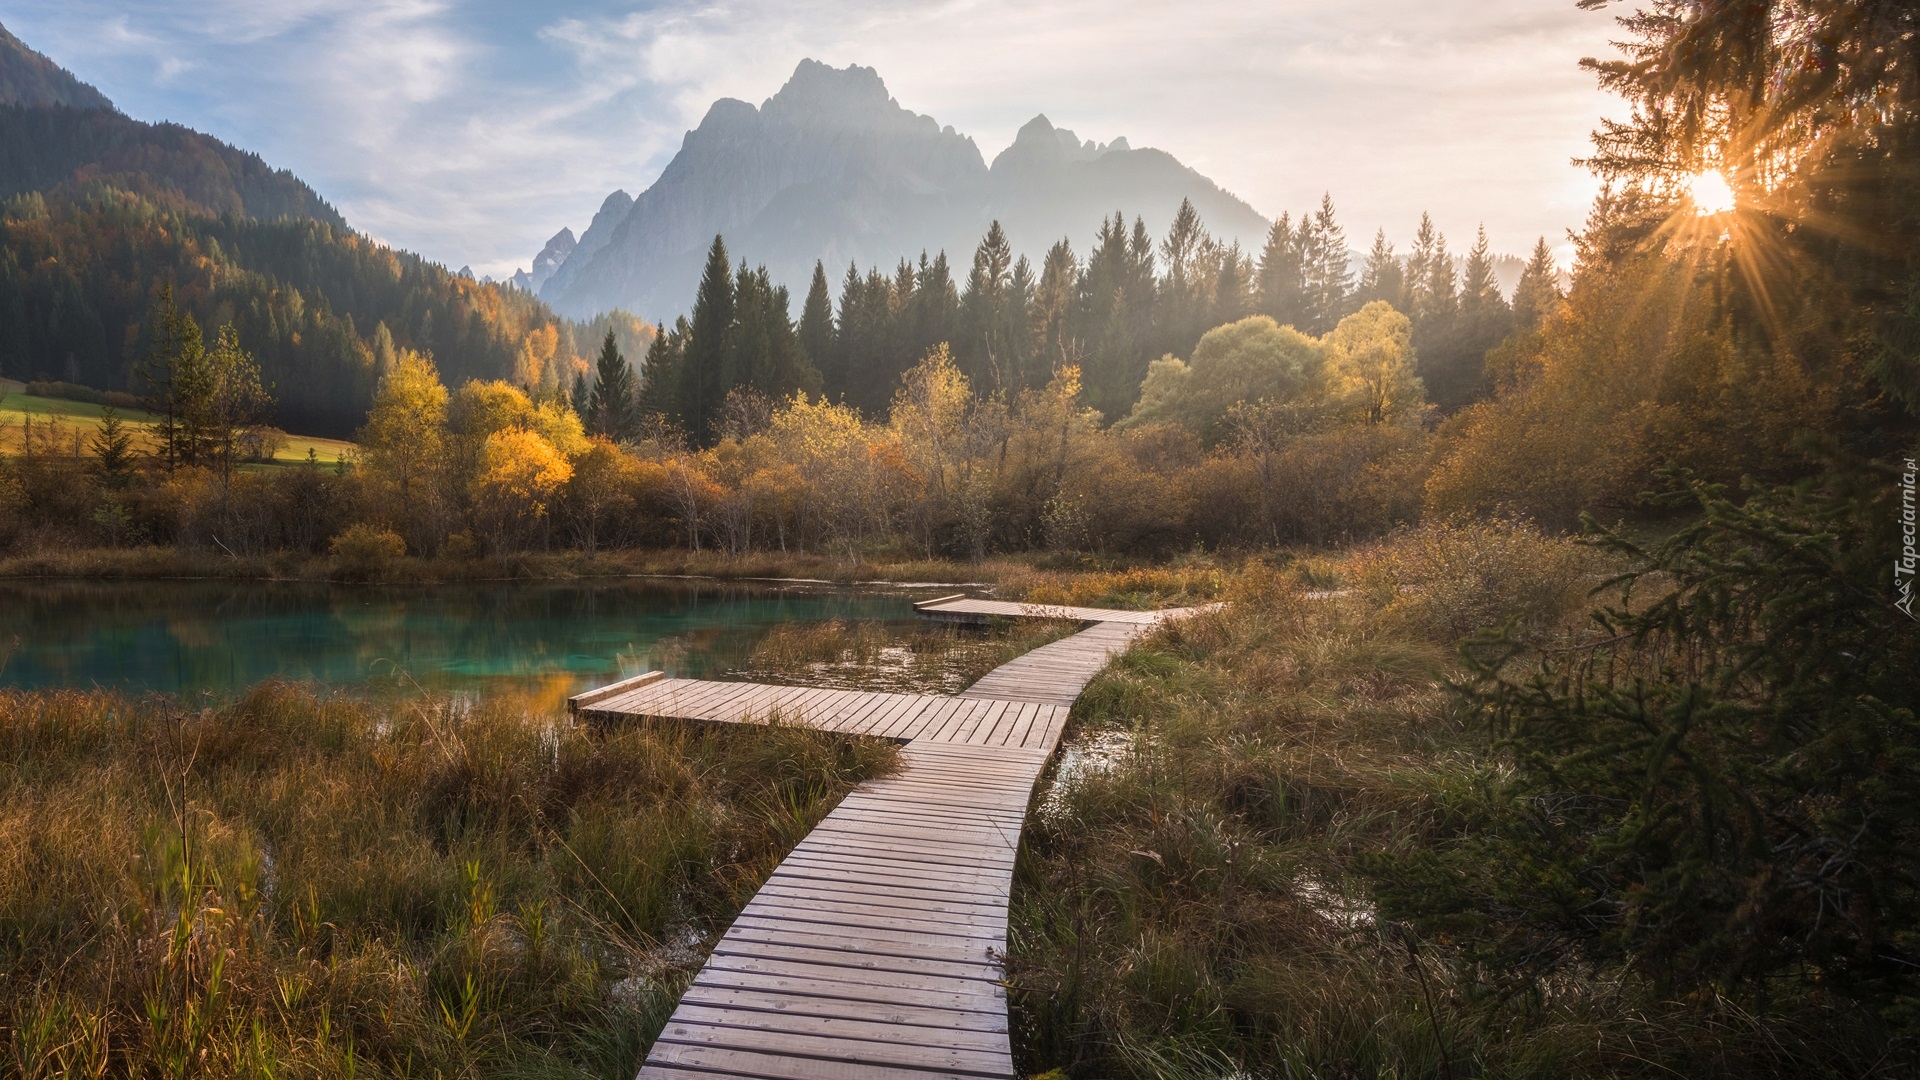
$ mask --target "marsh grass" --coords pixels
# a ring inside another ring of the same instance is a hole
[[[1835,1076],[1870,1072],[1875,1045],[1852,1020],[1796,1012],[1757,1016],[1721,1000],[1670,1001],[1619,971],[1560,980],[1517,997],[1491,997],[1443,941],[1423,940],[1376,918],[1369,896],[1368,855],[1413,847],[1453,826],[1459,808],[1485,796],[1504,766],[1447,688],[1462,620],[1519,613],[1536,634],[1578,634],[1593,563],[1575,546],[1521,529],[1485,534],[1433,528],[1350,554],[1312,572],[1250,564],[1227,582],[1232,607],[1165,626],[1097,677],[1075,707],[1062,765],[1041,785],[1016,872],[1007,963],[1016,1057],[1026,1073],[1108,1078],[1334,1077]],[[1495,610],[1456,611],[1454,598],[1490,587]]]
[[[783,856],[856,781],[891,768],[891,747],[804,729],[636,725],[598,734],[507,699],[421,698],[382,706],[268,682],[230,706],[205,708],[98,692],[0,693],[0,1076],[630,1076],[710,942]]]
[[[1065,620],[995,620],[980,629],[925,622],[907,625],[841,620],[783,624],[772,629],[757,645],[739,674],[745,679],[786,684],[910,693],[956,694],[993,669],[1027,651],[1076,632],[1079,625]]]
[[[1035,568],[1004,571],[998,579],[997,598],[1047,604],[1146,610],[1196,605],[1220,599],[1225,593],[1232,575],[1226,568],[1205,557],[1164,566],[1105,570],[1050,570]]]
[[[526,552],[500,556],[385,559],[375,568],[321,555],[287,551],[255,555],[144,545],[115,548],[76,546],[64,541],[27,550],[17,548],[0,558],[0,577],[37,577],[131,579],[202,577],[262,580],[370,580],[388,583],[430,583],[499,580],[562,580],[639,576],[679,576],[733,580],[809,580],[835,583],[990,587],[995,598],[1049,603],[1144,609],[1186,605],[1219,598],[1231,576],[1230,569],[1203,557],[1168,566],[1115,569],[1100,566],[1056,568],[1039,556],[1004,556],[976,563],[917,559],[848,561],[821,555],[769,552],[736,556],[707,551],[633,549],[589,555],[576,551]]]

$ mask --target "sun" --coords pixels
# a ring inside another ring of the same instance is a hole
[[[1693,175],[1687,179],[1687,188],[1695,213],[1704,216],[1723,214],[1735,210],[1735,194],[1724,176],[1720,171],[1708,170]]]

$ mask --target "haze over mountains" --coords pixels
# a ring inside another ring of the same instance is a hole
[[[1001,221],[1016,252],[1036,257],[1063,236],[1085,253],[1103,217],[1117,210],[1143,217],[1154,235],[1164,231],[1183,198],[1192,200],[1213,235],[1256,251],[1269,223],[1252,207],[1163,151],[1131,148],[1124,138],[1098,145],[1036,116],[989,166],[973,139],[893,101],[876,70],[855,66],[840,69],[804,59],[784,87],[759,107],[733,99],[717,100],[655,183],[636,198],[616,190],[577,239],[564,229],[516,280],[566,314],[582,317],[617,308],[667,318],[690,309],[703,260],[715,234],[724,235],[734,257],[767,266],[773,279],[802,293],[817,258],[838,278],[849,262],[890,268],[899,257],[944,249],[962,264],[993,219]]]

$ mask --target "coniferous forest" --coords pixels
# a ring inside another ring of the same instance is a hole
[[[1155,234],[1134,206],[1028,257],[997,220],[970,251],[901,251],[894,266],[817,263],[807,282],[782,281],[715,235],[690,310],[567,320],[521,288],[479,282],[362,237],[298,180],[188,130],[129,121],[38,66],[11,82],[64,103],[0,108],[0,375],[89,412],[0,414],[0,584],[199,575],[248,586],[307,579],[343,612],[370,586],[706,576],[745,590],[895,582],[1057,606],[1206,609],[1143,634],[1087,685],[1025,813],[991,1003],[1019,1074],[1053,1080],[1261,1077],[1908,1077],[1920,1071],[1920,634],[1913,612],[1915,459],[1920,441],[1920,14],[1897,1],[1578,3],[1617,16],[1617,51],[1585,68],[1621,105],[1581,163],[1600,183],[1565,266],[1544,237],[1520,260],[1419,219],[1409,248],[1346,232],[1332,198],[1275,219],[1258,251],[1216,238],[1189,201]],[[222,699],[87,688],[0,692],[0,1074],[28,1076],[631,1076],[744,904],[847,791],[901,767],[891,743],[806,727],[575,722],[551,694],[368,694],[274,680]],[[1069,629],[825,623],[770,631],[726,677],[825,688],[855,669],[888,690],[931,669],[958,686]],[[350,453],[272,463],[274,429],[351,437]]]

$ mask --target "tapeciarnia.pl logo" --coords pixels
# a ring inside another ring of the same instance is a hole
[[[1916,550],[1916,511],[1915,490],[1917,469],[1915,458],[1904,459],[1904,468],[1901,478],[1901,503],[1899,517],[1901,536],[1901,548],[1894,565],[1894,582],[1897,595],[1896,606],[1911,618],[1915,618],[1913,589],[1917,563],[1920,557]]]

